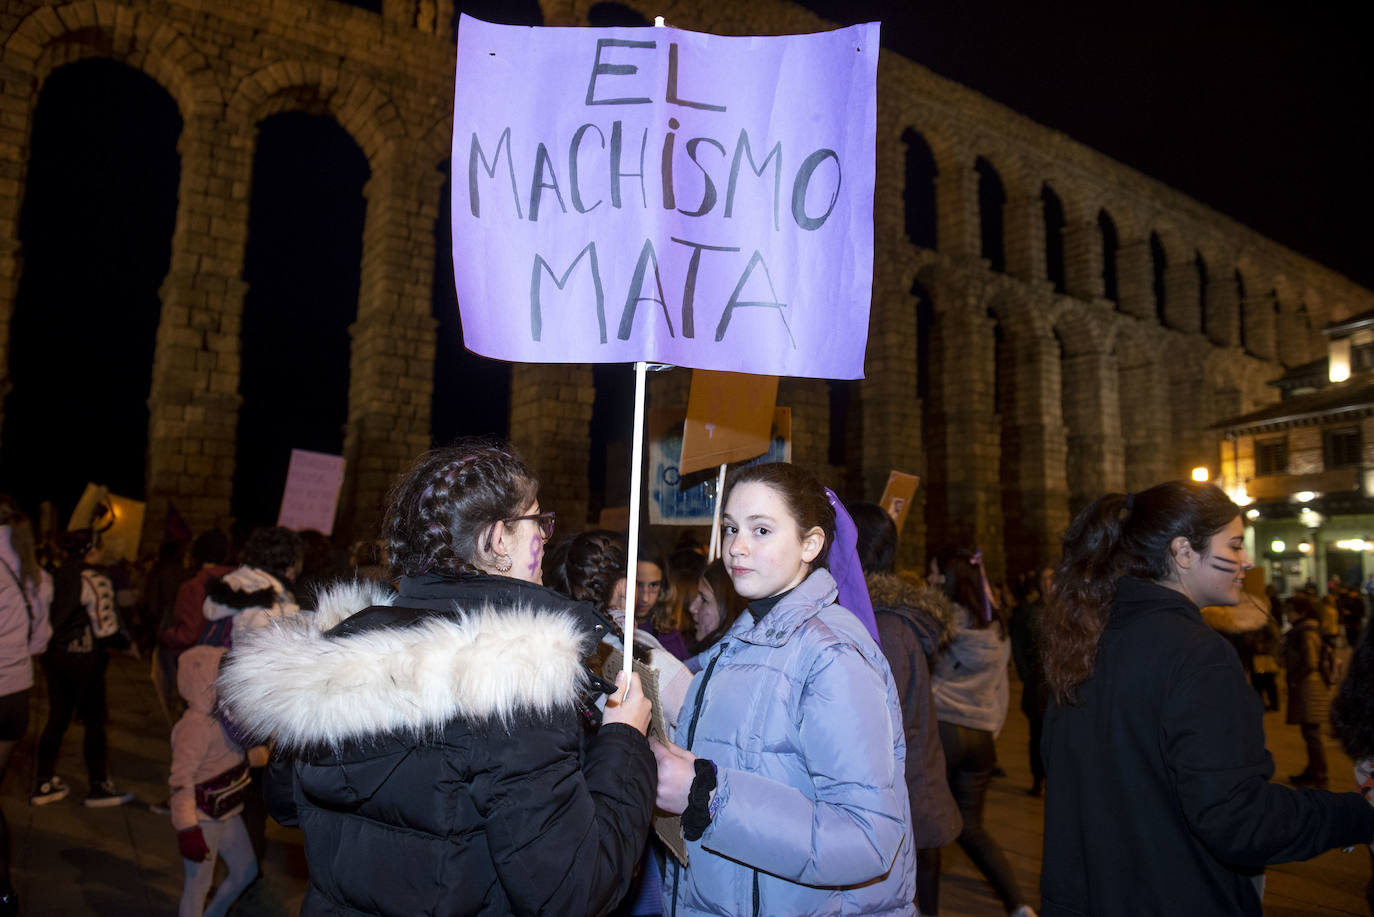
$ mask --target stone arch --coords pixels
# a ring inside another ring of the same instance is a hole
[[[1120,236],[1116,222],[1105,206],[1096,211],[1096,224],[1101,239],[1102,265],[1102,289],[1104,297],[1116,303],[1120,302],[1118,279],[1117,253],[1120,246]]]
[[[85,56],[52,70],[42,83],[27,140],[29,154],[14,246],[23,250],[22,270],[13,279],[13,299],[3,324],[4,442],[0,460],[5,489],[35,508],[39,499],[50,499],[64,515],[75,503],[90,463],[89,442],[116,442],[122,445],[101,462],[102,480],[121,493],[143,500],[149,490],[146,458],[150,434],[150,369],[155,359],[162,307],[160,291],[169,270],[182,159],[178,149],[185,125],[174,97],[147,73],[108,56]]]
[[[312,62],[277,61],[250,74],[242,80],[228,102],[226,116],[238,137],[252,137],[252,127],[265,117],[285,111],[297,110],[331,116],[351,135],[368,159],[375,172],[379,160],[392,152],[405,135],[403,122],[395,104],[364,77],[347,70]]]
[[[993,271],[1003,273],[1006,267],[1006,254],[1004,209],[1007,199],[1006,187],[999,172],[989,159],[980,155],[975,158],[973,167],[978,177],[977,189],[979,233],[979,253]]]
[[[908,240],[918,247],[935,250],[937,245],[938,214],[935,183],[939,174],[933,150],[923,134],[915,128],[907,127],[901,132],[900,141],[905,148],[903,192],[905,234]]]
[[[1097,353],[1112,353],[1121,323],[1106,320],[1075,302],[1072,307],[1061,308],[1053,318],[1053,330],[1063,343],[1065,352],[1068,356]]]
[[[1123,449],[1115,339],[1122,322],[1118,317],[1104,313],[1091,303],[1073,299],[1057,316],[1054,325],[1056,339],[1060,342],[1061,385],[1061,409],[1066,435],[1065,469],[1070,517],[1101,493],[1120,490],[1123,485]]]
[[[342,454],[351,403],[357,396],[350,368],[356,320],[359,316],[364,226],[368,206],[363,190],[371,175],[364,154],[351,135],[330,115],[289,110],[266,117],[258,124],[242,271],[245,290],[239,311],[240,364],[231,510],[238,519],[264,525],[274,519],[276,494],[285,482],[291,446],[331,454]],[[307,338],[320,371],[302,376],[292,366],[291,353]]]
[[[427,166],[432,164],[436,166],[449,158],[451,151],[453,125],[451,111],[446,110],[444,114],[431,123],[429,127],[419,134],[416,145],[422,162]]]
[[[1041,184],[1040,192],[1045,250],[1044,278],[1050,282],[1057,293],[1065,293],[1066,286],[1063,233],[1066,225],[1066,216],[1063,202],[1048,180]]]
[[[1119,394],[1119,415],[1130,420],[1121,424],[1123,447],[1122,461],[1125,487],[1132,491],[1144,489],[1169,477],[1172,422],[1168,377],[1160,368],[1167,363],[1163,358],[1165,336],[1153,324],[1128,319],[1120,322],[1114,343]]]
[[[142,71],[163,86],[177,102],[184,121],[201,114],[217,112],[223,103],[223,91],[208,60],[178,28],[149,12],[92,0],[80,1],[55,7],[40,7],[24,18],[7,40],[0,55],[8,66],[34,76],[29,92],[32,99],[48,74],[58,66],[88,57],[108,57]]]
[[[935,161],[937,173],[944,174],[952,171],[965,161],[966,152],[962,144],[948,134],[947,129],[938,124],[924,121],[914,113],[903,121],[909,129],[917,132],[928,147]],[[968,157],[969,163],[973,159]]]
[[[1049,170],[1043,179],[1043,183],[1051,185],[1063,208],[1066,224],[1071,225],[1086,223],[1093,221],[1101,204],[1084,184],[1074,176]]]
[[[1166,309],[1167,293],[1165,276],[1168,263],[1168,257],[1158,231],[1152,231],[1149,236],[1149,248],[1151,271],[1151,286],[1153,295],[1155,319],[1162,326],[1166,325]]]
[[[1208,287],[1210,280],[1208,263],[1201,249],[1196,249],[1193,254],[1193,264],[1196,274],[1199,323],[1199,329],[1202,334],[1212,336],[1212,329],[1208,327],[1211,320]]]
[[[1322,329],[1333,322],[1330,302],[1316,289],[1309,287],[1304,294],[1304,298],[1310,322],[1309,335],[1311,353],[1315,359],[1327,351],[1327,338]]]
[[[1233,271],[1234,280],[1237,298],[1238,328],[1237,344],[1248,353],[1250,348],[1250,339],[1253,335],[1245,308],[1248,294],[1248,287],[1245,274],[1241,267],[1237,266]]]
[[[15,148],[8,158],[13,164],[10,188],[0,190],[0,262],[0,307],[0,379],[8,352],[8,326],[21,270],[18,223],[26,178],[32,119],[41,89],[49,74],[59,66],[94,57],[110,59],[144,73],[173,98],[183,122],[183,144],[194,123],[221,114],[223,95],[217,78],[204,55],[176,28],[154,14],[112,4],[82,1],[34,10],[19,22],[0,49],[0,58],[10,74],[0,85],[0,97],[6,109],[22,118],[22,127],[0,129],[0,138]]]

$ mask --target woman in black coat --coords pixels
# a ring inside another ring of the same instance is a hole
[[[424,456],[395,489],[386,524],[390,558],[401,584],[394,597],[369,583],[324,592],[317,613],[283,617],[236,639],[220,681],[222,700],[234,721],[255,737],[272,738],[293,757],[293,792],[274,814],[303,828],[310,883],[302,913],[414,915],[603,914],[618,902],[646,839],[657,772],[644,735],[651,711],[635,677],[609,701],[600,730],[587,733],[593,681],[582,661],[607,624],[590,605],[566,599],[539,585],[543,546],[552,529],[552,513],[540,513],[535,481],[507,443],[469,440]]]
[[[1374,810],[1358,795],[1294,789],[1271,783],[1275,765],[1265,746],[1261,706],[1231,645],[1202,620],[1200,606],[1237,604],[1250,558],[1244,547],[1244,525],[1238,506],[1214,486],[1176,480],[1133,494],[1107,494],[1083,509],[1068,529],[1042,632],[1046,678],[1053,696],[1045,720],[1043,748],[1048,777],[1041,885],[1043,915],[1261,914],[1260,881],[1265,865],[1310,858],[1329,849],[1374,840]]]

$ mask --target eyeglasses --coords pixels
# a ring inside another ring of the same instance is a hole
[[[527,520],[534,520],[538,525],[542,538],[546,541],[552,537],[555,523],[555,511],[545,511],[535,514],[531,514],[514,517],[501,520],[505,523],[514,523]]]

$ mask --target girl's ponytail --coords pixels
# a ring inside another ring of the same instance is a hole
[[[1057,702],[1067,704],[1075,702],[1077,688],[1092,674],[1098,642],[1104,629],[1115,590],[1116,572],[1114,565],[1119,557],[1123,526],[1133,506],[1133,495],[1113,493],[1099,498],[1077,515],[1064,535],[1062,555],[1044,611],[1042,647],[1045,678]]]
[[[1114,599],[1117,580],[1124,575],[1163,583],[1173,571],[1172,544],[1176,538],[1185,537],[1195,551],[1206,552],[1210,538],[1239,515],[1239,507],[1216,486],[1188,481],[1169,481],[1134,494],[1111,493],[1099,498],[1079,512],[1064,535],[1062,556],[1043,618],[1042,653],[1047,684],[1057,702],[1071,705],[1076,699],[1077,688],[1092,675],[1098,644]]]

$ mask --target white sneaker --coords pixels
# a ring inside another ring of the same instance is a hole
[[[85,807],[111,807],[124,805],[133,800],[134,796],[133,792],[120,792],[112,780],[108,778],[100,783],[92,786],[84,803]]]
[[[46,780],[42,781],[35,792],[30,795],[31,805],[40,806],[66,799],[71,789],[58,777],[52,776]]]

